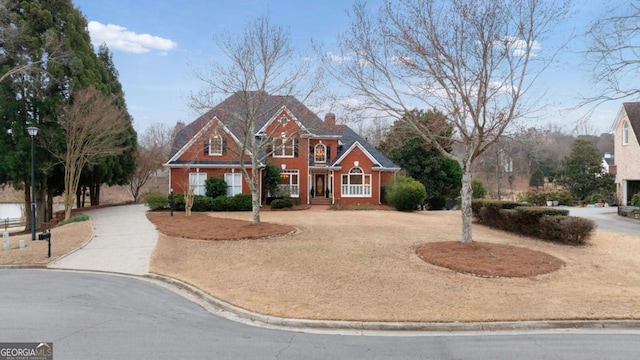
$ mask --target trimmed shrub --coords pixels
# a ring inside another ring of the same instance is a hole
[[[88,221],[90,218],[88,215],[84,214],[79,214],[69,218],[69,219],[58,222],[57,226],[63,226],[63,225],[71,223],[76,222]]]
[[[281,198],[277,199],[274,199],[271,203],[271,208],[274,209],[292,208],[293,204],[290,198]]]
[[[387,189],[387,198],[390,204],[400,211],[411,211],[415,210],[422,204],[426,197],[426,191],[424,185],[418,181],[410,177],[398,176],[394,182]]]
[[[184,194],[182,193],[175,193],[174,191],[173,196],[173,210],[176,211],[185,211],[185,205]]]
[[[234,196],[229,198],[229,211],[248,211],[252,210],[252,194],[237,194]]]
[[[212,205],[211,201],[212,199],[206,196],[198,195],[194,195],[193,205],[191,210],[194,212],[205,212],[212,211]]]
[[[252,194],[237,194],[234,196],[219,196],[216,198],[210,200],[210,211],[216,211],[220,212],[227,211],[248,211],[252,210]]]
[[[220,212],[227,211],[230,207],[230,197],[226,196],[220,196],[213,199],[212,198],[211,205],[211,211],[215,211]]]
[[[164,210],[164,209],[168,208],[168,198],[166,195],[156,192],[151,192],[143,195],[143,201],[149,208],[152,211]]]
[[[640,193],[635,193],[637,194],[634,194],[631,200],[631,205],[633,206],[640,207]]]
[[[487,200],[473,200],[472,205],[473,214],[477,221],[487,226],[524,235],[551,241],[575,245],[585,244],[595,228],[595,224],[589,220],[581,218],[568,216],[569,211],[565,209],[542,207],[524,206],[518,203]]]
[[[565,216],[545,216],[540,219],[540,236],[548,240],[562,242],[573,245],[584,245],[592,235],[596,227],[593,221],[579,217]]]
[[[564,209],[543,207],[525,206],[518,206],[515,210],[525,215],[533,217],[540,218],[544,216],[569,216],[569,210]]]
[[[226,181],[222,178],[218,177],[211,177],[205,180],[205,195],[210,198],[214,199],[220,196],[225,196],[227,191],[227,185]]]

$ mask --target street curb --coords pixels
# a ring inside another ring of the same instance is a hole
[[[0,269],[47,269],[47,265],[45,264],[41,265],[29,264],[17,264],[13,265],[0,265]]]
[[[189,284],[171,277],[151,273],[143,277],[161,281],[187,292],[221,310],[232,314],[256,326],[304,330],[347,330],[370,331],[386,331],[409,332],[414,331],[437,332],[492,331],[533,330],[582,329],[640,329],[640,320],[561,320],[539,321],[506,321],[484,322],[378,322],[356,321],[326,320],[316,320],[285,318],[262,314],[238,307],[216,298]]]

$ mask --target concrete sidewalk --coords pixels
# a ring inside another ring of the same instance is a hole
[[[145,275],[149,273],[149,260],[157,242],[158,234],[154,226],[146,217],[145,213],[147,209],[145,205],[125,205],[92,210],[86,212],[91,218],[93,229],[93,239],[84,247],[49,264],[48,268],[82,270],[101,271],[137,275]]]

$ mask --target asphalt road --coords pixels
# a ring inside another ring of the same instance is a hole
[[[571,216],[583,217],[594,221],[599,229],[608,230],[637,235],[640,235],[640,220],[631,219],[617,215],[618,207],[564,207],[569,210]]]
[[[470,333],[442,334],[412,334],[420,336],[399,336],[387,333],[382,336],[366,336],[314,334],[265,329],[231,321],[216,316],[197,304],[170,290],[144,280],[104,274],[43,270],[16,270],[2,269],[0,275],[0,342],[54,342],[54,359],[446,359],[582,359],[637,359],[640,352],[640,331],[570,331],[486,334]]]

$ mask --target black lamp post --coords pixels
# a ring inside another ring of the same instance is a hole
[[[35,160],[34,155],[35,151],[34,138],[37,135],[39,128],[32,126],[27,127],[27,131],[31,138],[31,227],[32,241],[37,240],[35,235],[36,231],[36,214],[35,191]]]
[[[173,188],[170,188],[169,200],[170,212],[170,216],[173,216]]]

